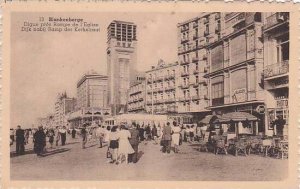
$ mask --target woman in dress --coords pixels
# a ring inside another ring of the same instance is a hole
[[[128,165],[128,154],[130,154],[134,153],[134,150],[129,142],[129,138],[131,138],[131,135],[128,129],[126,129],[125,125],[122,125],[118,134],[119,142],[119,147],[118,151],[119,155],[119,162],[122,163],[122,160],[125,155],[125,161]]]
[[[180,133],[181,129],[180,128],[175,121],[174,123],[173,121],[172,134],[173,132],[172,137],[172,139],[174,147],[174,153],[178,153],[179,150],[178,149],[180,137]]]
[[[119,138],[117,130],[117,126],[113,126],[109,134],[109,149],[108,149],[112,156],[111,155],[112,161],[111,159],[110,163],[114,163],[118,164],[117,160],[118,156],[118,151],[119,145],[118,138]]]

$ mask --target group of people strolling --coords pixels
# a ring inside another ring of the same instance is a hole
[[[29,143],[29,139],[30,133],[32,136],[33,145],[34,143],[33,149],[35,153],[39,156],[41,156],[46,150],[46,146],[47,138],[48,136],[48,141],[50,145],[50,148],[53,148],[53,144],[55,140],[56,146],[60,145],[59,144],[59,141],[61,141],[61,146],[65,145],[66,141],[66,137],[67,131],[65,126],[61,127],[56,127],[56,129],[47,129],[42,127],[44,126],[40,126],[36,129],[22,129],[20,125],[18,125],[16,131],[12,132],[13,130],[11,129],[10,137],[11,143],[10,141],[10,145],[13,145],[14,139],[16,142],[16,153],[17,155],[21,155],[25,154],[25,145]]]

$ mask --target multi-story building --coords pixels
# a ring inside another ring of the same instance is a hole
[[[129,89],[131,83],[135,80],[137,59],[136,50],[137,39],[136,36],[136,26],[133,22],[116,21],[112,21],[108,27],[107,53],[108,75],[108,81],[109,103],[111,107],[113,115],[120,114],[118,113],[126,112],[127,97],[128,97],[127,93]]]
[[[221,13],[220,16],[220,28],[216,25],[213,31],[221,30],[221,36],[215,40],[210,41],[207,47],[209,71],[205,76],[208,80],[208,85],[209,107],[215,114],[222,114],[230,112],[247,112],[259,118],[259,121],[250,123],[253,128],[253,134],[257,134],[259,132],[264,132],[264,114],[260,114],[256,109],[264,105],[264,94],[262,73],[263,71],[263,66],[262,13],[254,12],[252,13],[238,12],[232,13]]]
[[[268,117],[266,124],[270,125],[270,122],[274,121],[277,116],[282,116],[288,125],[288,118],[289,112],[288,108],[289,88],[289,13],[285,12],[268,12],[270,13],[265,13],[263,30],[264,38],[264,73],[263,71],[264,86],[266,90],[266,106],[268,113]],[[268,132],[272,135],[272,130]],[[273,128],[269,128],[270,130]]]
[[[69,98],[66,93],[61,93],[63,94],[58,94],[57,99],[55,103],[55,108],[54,121],[56,126],[66,126],[67,124],[67,120],[66,115],[71,112],[75,110],[76,103],[76,99],[74,98]]]
[[[96,107],[103,108],[107,108],[108,106],[108,77],[103,75],[101,75],[93,71],[92,70],[91,72],[84,74],[82,78],[78,81],[77,86],[77,107],[78,109],[85,108]]]
[[[221,20],[221,13],[203,13],[197,17],[178,24],[178,57],[180,64],[180,83],[179,96],[178,111],[182,113],[190,113],[195,112],[207,114],[208,98],[208,81],[204,76],[208,71],[208,54],[207,47],[209,44],[218,40],[221,38],[221,27],[223,23]]]
[[[108,77],[97,73],[94,71],[90,71],[82,76],[77,83],[77,102],[76,111],[71,112],[67,115],[67,119],[69,122],[71,127],[77,127],[85,123],[91,123],[95,121],[103,121],[103,117],[109,115],[111,111],[108,104]]]
[[[131,113],[145,113],[146,103],[146,84],[145,79],[144,79],[130,86],[128,94],[129,95],[128,100],[128,112]]]
[[[177,63],[166,64],[161,59],[156,67],[153,66],[151,70],[146,71],[146,112],[150,113],[163,114],[170,113],[174,113],[178,112],[177,105],[178,107],[177,96],[178,88],[179,64]]]

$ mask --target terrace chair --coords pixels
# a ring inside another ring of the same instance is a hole
[[[227,149],[227,145],[226,147],[225,139],[223,138],[219,138],[221,139],[217,139],[215,142],[215,153],[216,155],[220,153],[218,152],[223,152],[227,155],[228,154]]]
[[[250,153],[252,152],[256,154],[259,154],[260,153],[260,149],[261,143],[260,139],[256,138],[251,138],[249,142],[248,151],[248,155],[252,154]]]
[[[279,149],[278,150],[278,157],[281,157],[281,159],[288,158],[288,142],[284,141],[280,141],[278,144]]]
[[[208,152],[208,147],[207,147],[209,136],[209,132],[205,132],[204,138],[199,141],[200,145],[199,147],[199,151],[206,150],[204,151]]]
[[[247,155],[247,151],[248,145],[245,139],[238,139],[240,140],[236,141],[235,146],[235,155],[236,157],[239,153],[243,153],[246,157]]]

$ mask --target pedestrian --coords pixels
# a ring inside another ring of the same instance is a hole
[[[29,130],[27,129],[25,129],[24,138],[25,136],[25,144],[28,144],[29,140]]]
[[[119,153],[118,157],[119,163],[123,163],[123,157],[125,157],[125,161],[128,165],[128,156],[129,154],[133,154],[135,152],[130,143],[129,142],[129,138],[131,138],[131,135],[129,131],[125,126],[126,125],[121,125],[120,130],[118,133],[119,144],[118,155]]]
[[[283,137],[283,132],[284,126],[286,123],[286,122],[281,115],[278,115],[276,120],[274,121],[274,125],[276,125],[276,135],[282,137]]]
[[[190,135],[189,133],[190,137],[190,141],[193,142],[194,140],[195,132],[194,125],[191,125],[190,130]]]
[[[42,126],[39,126],[38,129],[38,131],[36,131],[33,137],[34,137],[34,150],[37,155],[38,156],[42,156],[43,151],[45,146],[46,146],[46,134],[45,134]]]
[[[178,153],[179,149],[178,150],[180,139],[180,133],[181,129],[180,128],[174,120],[172,130],[172,140],[174,147],[174,153]]]
[[[139,137],[139,130],[138,132],[137,127],[135,123],[134,122],[129,130],[129,131],[131,135],[131,139],[130,137],[129,141],[134,151],[134,152],[135,153],[129,154],[128,158],[128,162],[131,163],[131,162],[133,163],[137,163],[138,159],[138,153]]]
[[[150,124],[148,124],[145,129],[145,137],[147,141],[150,140],[151,140],[151,131]]]
[[[163,140],[163,147],[162,152],[165,153],[165,152],[170,153],[171,147],[171,133],[172,129],[169,122],[167,122],[167,126],[166,124],[163,128],[163,135],[161,140]]]
[[[186,126],[185,134],[186,138],[186,142],[190,142],[190,134],[191,130],[189,125]]]
[[[75,139],[76,133],[76,131],[74,127],[73,128],[71,134],[72,134],[72,138]]]
[[[87,142],[88,134],[87,130],[86,129],[86,125],[82,125],[84,126],[81,128],[82,143],[82,148],[85,149],[85,146]]]
[[[25,153],[25,149],[24,144],[25,143],[24,130],[20,128],[22,127],[19,125],[17,126],[16,135],[16,154],[19,155],[23,155]]]
[[[113,126],[109,135],[109,146],[108,150],[111,154],[111,159],[110,163],[116,163],[117,165],[118,153],[119,143],[118,139],[119,137],[117,131],[117,126]]]
[[[152,139],[154,140],[155,144],[158,144],[157,140],[158,136],[157,131],[157,127],[154,125],[151,131]]]
[[[15,135],[14,137],[15,133],[15,132],[13,128],[10,128],[10,139],[12,144],[13,144],[15,140]]]
[[[60,140],[60,130],[58,126],[57,125],[54,133],[55,137],[56,146],[58,146],[58,144]]]
[[[159,139],[162,135],[161,134],[162,130],[160,125],[158,125],[157,130],[157,136]]]
[[[53,129],[50,129],[47,134],[48,138],[49,138],[50,148],[52,149],[53,148],[54,136],[55,134]]]
[[[67,131],[65,126],[62,126],[64,127],[60,130],[61,140],[61,145],[64,146],[66,142],[66,137]]]
[[[104,141],[106,144],[107,142],[109,147],[109,136],[111,127],[109,126],[106,127],[106,130],[104,126],[103,125],[104,133]]]
[[[98,128],[96,130],[96,137],[98,138],[99,142],[99,148],[102,148],[103,147],[104,135],[104,130],[101,125],[98,125]]]
[[[144,141],[144,130],[143,125],[141,126],[137,125],[137,127],[139,131],[139,133],[140,141]]]

